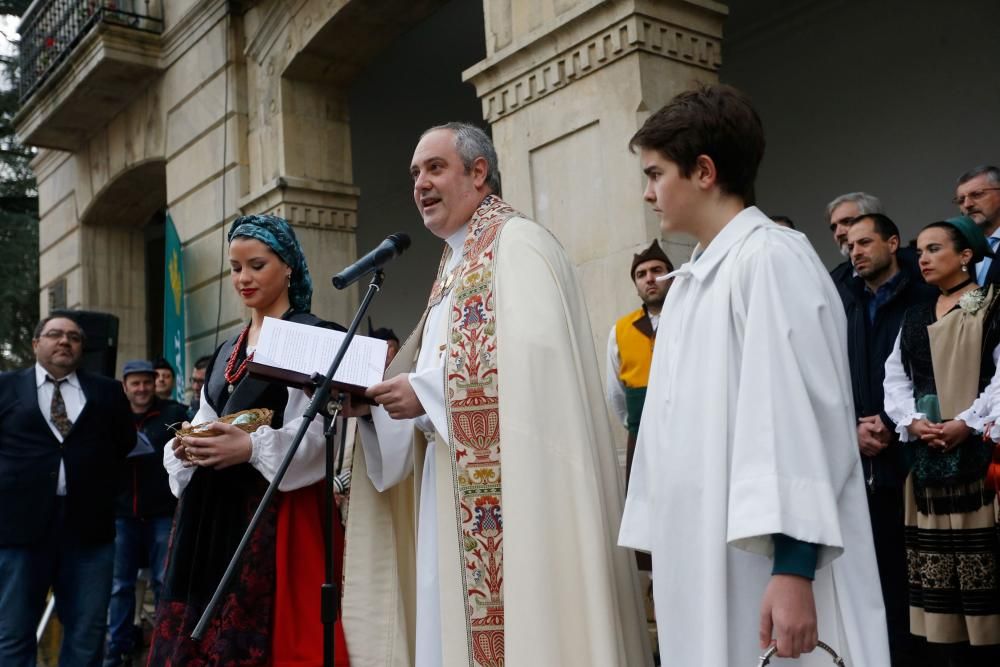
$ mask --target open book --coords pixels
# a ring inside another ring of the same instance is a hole
[[[345,333],[319,327],[266,317],[263,323],[249,371],[255,377],[299,388],[312,385],[311,376],[317,372],[325,375],[345,338]],[[355,335],[333,379],[332,387],[361,397],[369,386],[383,380],[388,345],[385,340]]]

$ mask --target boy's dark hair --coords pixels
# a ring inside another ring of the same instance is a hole
[[[754,184],[765,147],[765,137],[761,120],[746,96],[730,85],[704,85],[676,96],[665,106],[648,118],[629,143],[630,151],[638,148],[658,151],[665,157],[678,165],[681,175],[687,178],[693,172],[698,156],[705,155],[711,158],[717,170],[717,181],[723,192],[740,197],[747,206],[755,204]]]
[[[900,237],[900,233],[897,226],[887,215],[880,213],[868,213],[856,216],[850,220],[849,226],[868,220],[872,221],[874,230],[880,237],[883,241],[887,241],[893,236]]]

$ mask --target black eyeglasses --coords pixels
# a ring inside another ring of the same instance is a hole
[[[40,336],[53,341],[57,341],[65,337],[73,344],[77,344],[82,343],[83,339],[82,335],[78,332],[74,331],[65,331],[57,329],[51,329],[40,334]]]
[[[1000,187],[994,187],[990,188],[985,188],[973,191],[963,195],[958,195],[952,198],[952,203],[958,206],[962,205],[967,198],[976,201],[980,200],[988,191],[995,191],[1000,190]]]

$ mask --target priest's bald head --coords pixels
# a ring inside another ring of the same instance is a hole
[[[464,226],[485,197],[490,194],[500,195],[500,175],[496,152],[491,140],[482,129],[470,124],[453,122],[430,128],[422,134],[411,159],[410,172],[414,182],[414,200],[426,227],[439,238],[446,239]]]

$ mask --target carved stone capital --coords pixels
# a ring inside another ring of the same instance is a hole
[[[292,226],[354,232],[357,225],[357,206],[360,190],[354,185],[314,181],[289,177],[277,178],[266,186],[262,192],[253,194],[240,201],[239,208],[242,214],[273,214],[286,219]]]
[[[664,16],[653,16],[646,4],[619,3],[616,10],[593,11],[579,15],[546,35],[523,45],[517,44],[465,71],[462,78],[473,83],[482,102],[484,119],[491,123],[631,54],[640,52],[665,58],[715,73],[721,66],[721,32],[703,28],[708,24],[701,15],[691,26],[682,25],[683,14],[676,11]],[[696,9],[703,15],[709,9],[703,6]]]

